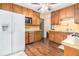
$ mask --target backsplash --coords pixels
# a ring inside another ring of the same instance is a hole
[[[31,29],[36,30],[40,30],[40,26],[25,26],[25,29],[30,30]]]
[[[58,31],[62,31],[75,32],[79,32],[79,24],[72,24],[68,26],[64,25],[52,25],[52,30],[53,28]]]

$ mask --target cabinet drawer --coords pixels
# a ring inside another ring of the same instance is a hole
[[[29,43],[35,42],[34,41],[34,32],[29,32]]]
[[[25,44],[28,44],[29,36],[27,35],[29,35],[27,31],[25,34]]]

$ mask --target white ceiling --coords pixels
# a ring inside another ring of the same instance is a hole
[[[76,3],[58,3],[51,5],[51,11],[46,10],[42,11],[38,11],[38,8],[42,7],[40,5],[36,5],[29,3],[17,3],[15,4],[20,5],[34,10],[35,11],[36,11],[40,13],[49,13],[56,10],[66,7],[70,6],[71,5]]]

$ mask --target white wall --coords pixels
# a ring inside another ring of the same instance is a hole
[[[49,13],[47,14],[40,14],[40,17],[44,19],[44,38],[46,38],[46,32],[49,32],[47,31],[51,29],[51,14]]]

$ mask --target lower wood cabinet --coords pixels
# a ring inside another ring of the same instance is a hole
[[[30,43],[34,42],[34,32],[29,32],[28,36],[29,34],[28,39],[29,37],[28,43]]]
[[[38,41],[42,39],[42,32],[40,31],[38,31],[34,33],[35,42],[36,41]]]
[[[28,31],[30,32],[25,32],[25,44],[27,44],[35,42],[40,41],[42,37],[42,32],[40,31],[34,31],[32,32]]]
[[[28,44],[29,34],[29,32],[25,32],[25,44]]]
[[[55,33],[53,31],[49,31],[48,34],[48,38],[50,41],[54,41],[55,37]]]
[[[79,50],[71,47],[65,45],[64,48],[64,56],[79,56]]]
[[[49,31],[48,34],[48,38],[49,40],[60,44],[63,40],[67,38],[67,34],[69,33],[59,32]]]

